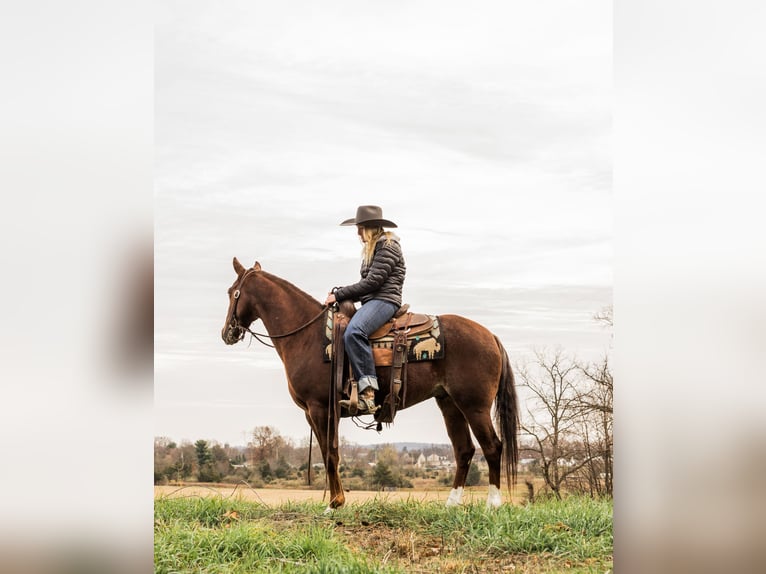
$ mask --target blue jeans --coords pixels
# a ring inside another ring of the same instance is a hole
[[[378,391],[376,371],[372,351],[368,337],[394,316],[399,306],[392,302],[376,299],[372,299],[361,306],[355,313],[350,320],[344,334],[344,342],[354,377],[358,383],[358,388],[360,392],[369,386]]]

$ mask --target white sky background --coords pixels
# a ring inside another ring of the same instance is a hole
[[[254,426],[270,425],[299,442],[309,436],[304,414],[289,398],[282,365],[275,351],[256,342],[227,347],[219,337],[228,302],[226,291],[234,279],[232,256],[248,267],[255,261],[322,301],[330,287],[358,281],[360,247],[354,228],[338,226],[362,204],[381,204],[385,217],[398,223],[408,269],[403,298],[418,312],[460,314],[482,323],[501,338],[515,366],[537,348],[558,346],[585,359],[602,356],[610,336],[591,316],[612,301],[612,208],[611,177],[612,15],[610,2],[252,2],[182,2],[161,2],[155,39],[155,433],[180,441],[204,439],[243,445]],[[395,424],[378,434],[341,421],[341,433],[351,442],[449,442],[437,405],[432,401],[398,413]]]

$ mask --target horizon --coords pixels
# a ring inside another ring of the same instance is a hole
[[[373,448],[389,446],[402,446],[396,450],[400,451],[404,448],[409,449],[409,445],[413,446],[420,445],[424,448],[432,447],[437,448],[448,448],[452,450],[452,446],[449,442],[441,443],[410,441],[385,442],[381,443],[360,443],[347,441],[341,444],[341,449],[345,446],[360,447],[369,447]],[[234,444],[226,443],[213,439],[201,437],[194,439],[184,439],[178,440],[173,437],[169,437],[164,435],[158,435],[153,438],[155,442],[159,439],[167,439],[178,446],[189,445],[194,445],[197,440],[205,440],[209,445],[216,444],[223,447],[234,448],[248,448],[248,444]],[[282,438],[293,440],[295,448],[303,448],[303,445],[294,441],[291,437],[287,437],[280,434]],[[316,442],[313,447],[318,448]]]

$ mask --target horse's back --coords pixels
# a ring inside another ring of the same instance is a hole
[[[468,349],[476,349],[477,347],[497,352],[498,348],[495,335],[486,327],[479,323],[463,316],[451,314],[438,316],[441,327],[444,331],[445,343],[451,351],[456,347]]]

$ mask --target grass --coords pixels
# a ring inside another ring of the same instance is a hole
[[[446,509],[441,503],[420,501],[392,502],[378,500],[347,506],[325,516],[322,503],[290,503],[274,506],[239,500],[216,498],[160,498],[155,501],[155,572],[162,574],[181,573],[309,573],[502,572],[606,572],[612,569],[612,501],[572,497],[561,501],[549,500],[525,506],[505,506],[489,511],[481,503]]]

